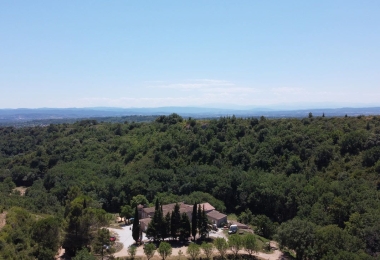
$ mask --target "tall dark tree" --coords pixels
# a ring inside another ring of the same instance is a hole
[[[191,233],[194,239],[194,241],[197,233],[197,227],[198,223],[197,218],[197,203],[194,203],[193,207],[192,216],[191,229]]]
[[[175,239],[178,237],[178,233],[180,228],[181,218],[180,212],[180,208],[178,203],[176,203],[176,204],[173,211],[172,210],[171,221],[171,226],[170,224],[171,230],[171,237]]]
[[[160,206],[158,198],[157,198],[155,202],[155,212],[159,210]]]
[[[203,206],[202,212],[201,223],[201,227],[199,231],[200,235],[202,239],[206,238],[208,235],[209,230],[208,225],[208,219],[206,213],[204,209],[204,207]]]
[[[159,205],[158,198],[156,201],[156,210],[155,210],[153,218],[151,222],[153,222],[154,230],[156,231],[155,236],[155,240],[159,239],[161,236],[161,229],[162,219],[161,214],[162,216],[161,207]]]
[[[181,216],[181,223],[180,234],[180,238],[183,240],[187,240],[190,236],[191,227],[190,222],[188,215],[184,212]]]
[[[147,228],[146,233],[147,238],[156,240],[157,236],[157,232],[155,228],[155,225],[153,221],[154,220],[150,221]]]
[[[161,233],[162,231],[162,239],[168,238],[170,236],[171,232],[171,227],[170,229],[171,221],[171,216],[170,212],[167,212],[167,213],[163,219],[162,224]]]
[[[138,209],[136,205],[134,219],[133,221],[132,234],[133,239],[137,242],[136,243],[139,241],[140,235],[140,226],[139,222]]]
[[[200,233],[202,226],[202,209],[200,204],[198,205],[197,216],[197,224],[198,232],[200,235],[201,231]]]
[[[164,236],[166,231],[165,220],[163,214],[163,212],[162,205],[161,205],[158,211],[158,219],[156,223],[157,223],[158,237],[159,239],[163,239],[165,238]]]
[[[163,216],[162,208],[159,203],[158,199],[156,200],[155,211],[153,217],[147,228],[147,237],[152,238],[155,240],[162,239],[160,238],[165,238],[164,236],[167,231],[166,230],[166,225],[163,224],[165,220]]]

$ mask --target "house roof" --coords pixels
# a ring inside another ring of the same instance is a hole
[[[154,213],[155,209],[154,207],[149,207],[151,208],[144,208],[141,210],[149,215]]]
[[[164,217],[168,212],[172,212],[173,211],[176,204],[177,203],[174,203],[170,204],[162,205],[162,209]],[[183,203],[178,203],[180,207],[180,212],[183,213],[191,213],[192,211],[192,205],[188,205]],[[154,216],[153,215],[155,211],[155,207],[152,207],[148,208],[144,208],[143,211],[150,216]]]
[[[141,222],[139,223],[145,223],[143,224],[148,225],[151,221],[153,219],[149,218],[146,218],[138,220]]]
[[[224,214],[219,212],[219,211],[214,210],[206,214],[208,216],[214,219],[219,220],[220,220],[227,217],[228,216]]]
[[[205,212],[215,210],[215,208],[210,204],[206,202],[207,203],[198,204],[203,208],[205,209],[203,210],[207,211]]]

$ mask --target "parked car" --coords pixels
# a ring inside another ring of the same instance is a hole
[[[233,234],[237,233],[238,229],[237,225],[231,225],[229,229],[228,234]]]

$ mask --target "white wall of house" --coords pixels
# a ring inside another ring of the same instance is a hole
[[[226,223],[227,223],[227,216],[221,219],[215,219],[209,216],[208,217],[209,221],[213,224],[216,224],[218,228],[219,227],[223,224]]]

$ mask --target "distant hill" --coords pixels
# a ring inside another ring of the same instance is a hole
[[[335,116],[380,115],[380,107],[356,108],[313,109],[291,110],[250,109],[245,110],[237,109],[208,108],[196,107],[169,107],[147,108],[124,108],[102,107],[94,107],[92,108],[46,108],[30,109],[26,108],[12,109],[0,109],[0,125],[9,125],[42,120],[49,120],[50,123],[71,122],[81,119],[96,118],[96,119],[107,118],[135,116],[154,116],[150,118],[140,118],[136,121],[149,121],[154,120],[155,116],[176,113],[184,117],[203,118],[208,118],[228,116],[234,115],[238,117],[259,117],[264,116],[270,118],[300,118],[307,117],[310,111],[315,116],[322,116],[323,113],[326,117]]]

